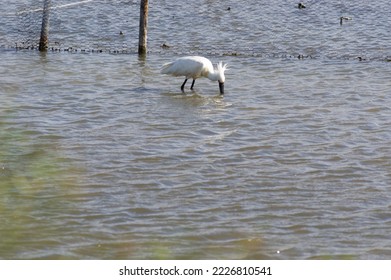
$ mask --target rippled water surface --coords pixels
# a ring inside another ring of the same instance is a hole
[[[391,259],[391,135],[390,22],[391,3],[381,0],[376,5],[361,1],[308,1],[306,10],[298,10],[295,2],[275,1],[266,5],[265,1],[186,1],[185,7],[177,1],[150,1],[149,52],[146,58],[140,58],[133,52],[137,47],[138,1],[90,1],[56,9],[53,16],[51,49],[60,48],[42,54],[35,50],[14,49],[13,45],[36,35],[23,31],[25,20],[36,22],[34,13],[21,17],[19,13],[32,5],[28,2],[3,6],[0,33],[0,246],[0,259],[339,259]],[[228,62],[224,96],[218,96],[218,84],[205,79],[196,80],[195,91],[180,92],[181,79],[159,74],[161,65],[185,54],[205,55],[214,62]],[[340,25],[340,15],[353,18]],[[78,2],[59,1],[58,6]]]

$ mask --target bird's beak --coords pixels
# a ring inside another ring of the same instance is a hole
[[[224,83],[219,82],[219,84],[220,94],[223,95],[224,93]]]

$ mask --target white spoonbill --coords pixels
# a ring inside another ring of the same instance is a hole
[[[213,81],[218,81],[219,83],[220,94],[224,94],[224,87],[225,77],[224,73],[227,69],[227,65],[220,62],[217,65],[215,69],[210,60],[204,57],[196,56],[187,56],[179,58],[172,62],[164,64],[161,71],[162,74],[168,74],[174,76],[185,76],[185,80],[181,86],[181,90],[184,91],[184,87],[188,79],[190,78],[194,79],[190,88],[193,89],[196,78],[205,77]]]

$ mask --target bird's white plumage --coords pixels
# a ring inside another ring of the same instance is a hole
[[[182,90],[188,78],[193,78],[193,83],[191,89],[192,89],[195,80],[201,77],[205,77],[213,81],[218,81],[220,88],[220,92],[223,93],[223,85],[225,81],[225,77],[224,73],[227,65],[220,62],[217,65],[215,69],[210,60],[204,57],[196,56],[187,56],[179,58],[172,62],[164,64],[161,70],[161,74],[168,74],[174,76],[185,76],[186,79],[181,88]]]
[[[196,79],[202,77],[207,77],[209,73],[213,73],[214,69],[212,63],[207,59],[203,57],[195,56],[188,56],[179,58],[173,62],[168,63],[163,65],[161,72],[163,74],[168,74],[174,76],[184,76],[187,78],[191,78]]]

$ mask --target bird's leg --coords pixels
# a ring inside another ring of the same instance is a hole
[[[192,91],[194,86],[195,80],[196,79],[193,79],[192,84],[190,88]]]
[[[184,92],[184,87],[188,79],[185,79],[185,80],[182,85],[181,88],[182,92]]]

